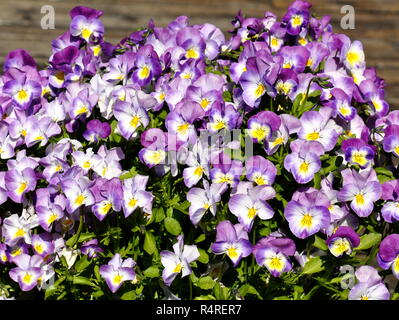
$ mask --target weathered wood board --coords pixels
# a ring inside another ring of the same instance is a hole
[[[246,16],[261,17],[265,11],[272,11],[281,17],[291,1],[287,0],[89,0],[85,1],[69,0],[0,0],[0,63],[9,51],[19,48],[23,48],[29,51],[41,65],[45,63],[50,53],[50,41],[68,28],[70,19],[68,14],[71,8],[77,5],[85,5],[104,10],[105,14],[102,19],[105,25],[107,40],[115,43],[134,29],[146,25],[150,17],[154,19],[157,25],[164,26],[171,20],[180,15],[188,15],[193,23],[211,22],[227,33],[231,26],[230,21],[240,8]],[[353,39],[361,40],[364,45],[368,66],[376,67],[379,75],[385,79],[387,84],[387,99],[390,103],[392,108],[399,109],[399,30],[399,0],[310,0],[313,4],[314,10],[320,16],[330,14],[335,31],[347,34]],[[344,30],[340,28],[341,7],[345,5],[353,5],[356,15],[356,24],[354,30]],[[41,15],[40,10],[43,5],[52,5],[55,9],[55,30],[42,30],[40,26]]]

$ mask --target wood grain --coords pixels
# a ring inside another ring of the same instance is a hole
[[[215,24],[226,33],[231,27],[230,21],[240,8],[246,16],[261,17],[265,11],[271,11],[282,17],[291,0],[89,0],[85,1],[75,0],[0,0],[0,61],[4,61],[5,56],[9,51],[20,48],[24,48],[30,52],[40,65],[44,65],[50,54],[50,41],[68,29],[70,20],[69,11],[76,5],[90,6],[105,12],[102,18],[106,29],[106,40],[115,43],[136,28],[145,26],[150,18],[154,19],[157,25],[164,26],[173,19],[181,15],[189,15],[191,23],[200,23],[207,22]],[[318,16],[330,15],[335,32],[347,34],[353,40],[357,39],[363,42],[368,66],[376,67],[380,76],[384,78],[387,84],[386,97],[392,108],[399,109],[399,41],[399,0],[310,0],[314,10]],[[40,10],[43,5],[52,5],[55,9],[56,30],[42,30],[40,26],[41,15]],[[354,30],[344,30],[340,28],[341,7],[345,5],[353,5],[356,15],[356,24]]]

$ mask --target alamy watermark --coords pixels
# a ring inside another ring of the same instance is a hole
[[[40,22],[40,25],[43,30],[54,29],[55,29],[55,10],[53,6],[49,5],[45,5],[41,7],[40,13],[43,15]]]

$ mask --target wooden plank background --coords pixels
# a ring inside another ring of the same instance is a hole
[[[29,51],[40,65],[44,65],[50,53],[50,41],[68,29],[70,20],[68,12],[76,5],[84,5],[104,10],[105,14],[102,18],[106,29],[106,39],[114,43],[131,33],[134,28],[145,26],[150,18],[154,19],[157,25],[164,26],[177,16],[186,15],[190,17],[192,23],[200,23],[207,22],[215,24],[225,32],[231,28],[230,20],[240,8],[246,16],[262,17],[264,11],[271,11],[281,17],[291,0],[85,0],[0,0],[0,62],[4,61],[4,57],[11,50],[23,48]],[[348,34],[353,40],[357,39],[362,41],[365,49],[368,66],[376,67],[379,75],[385,79],[387,84],[387,98],[392,108],[399,109],[399,0],[309,0],[318,16],[331,15],[335,32]],[[339,27],[342,16],[340,10],[343,5],[351,5],[355,8],[356,18],[355,30],[343,30]],[[40,26],[41,15],[40,10],[43,5],[52,5],[55,9],[55,30],[42,30]]]

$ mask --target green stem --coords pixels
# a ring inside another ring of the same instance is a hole
[[[190,300],[193,300],[193,287],[192,283],[191,276],[187,277],[189,278],[189,292]]]
[[[72,247],[73,247],[78,243],[80,236],[82,232],[84,221],[83,213],[81,210],[80,213],[79,224],[78,229],[76,235],[76,237],[74,241],[71,246]]]

